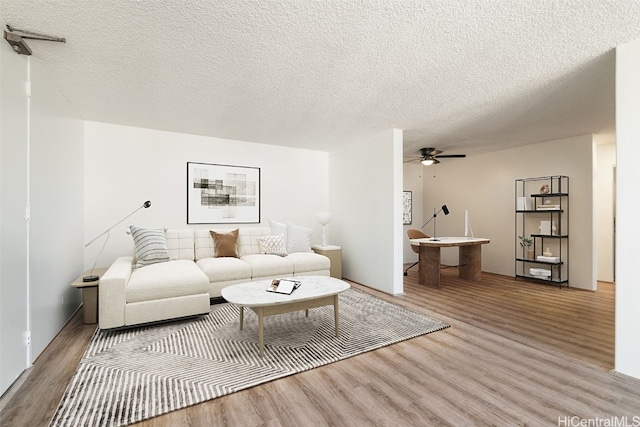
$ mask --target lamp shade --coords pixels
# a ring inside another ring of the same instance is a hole
[[[325,211],[321,211],[316,213],[316,217],[318,221],[321,225],[325,225],[329,224],[332,218],[332,212]]]

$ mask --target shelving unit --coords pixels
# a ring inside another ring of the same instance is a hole
[[[569,177],[562,175],[515,179],[515,276],[516,280],[520,278],[530,280],[569,286]],[[533,259],[528,258],[526,248],[520,247],[520,240],[518,235],[533,238]],[[545,256],[550,252],[552,256]]]

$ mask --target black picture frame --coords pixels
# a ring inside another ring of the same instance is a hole
[[[187,224],[221,224],[260,223],[260,168],[256,167],[201,163],[197,162],[187,162]]]

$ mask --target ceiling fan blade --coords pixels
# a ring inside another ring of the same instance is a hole
[[[449,155],[438,155],[435,157],[442,158],[465,158],[466,156],[466,154],[451,154]]]
[[[428,148],[424,148],[420,149],[420,152],[423,157],[434,156],[443,152],[432,147],[426,147]]]
[[[417,159],[404,160],[403,163],[416,162],[418,162],[422,160],[422,158],[415,158]]]

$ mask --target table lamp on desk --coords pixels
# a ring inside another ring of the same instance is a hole
[[[436,219],[437,215],[441,212],[444,212],[445,216],[449,214],[449,211],[445,203],[437,213],[434,207],[434,212],[433,216],[420,228],[423,229],[429,223],[433,220],[434,221],[433,234],[433,235],[429,240],[433,241],[437,241],[441,240],[437,238],[436,231]]]

